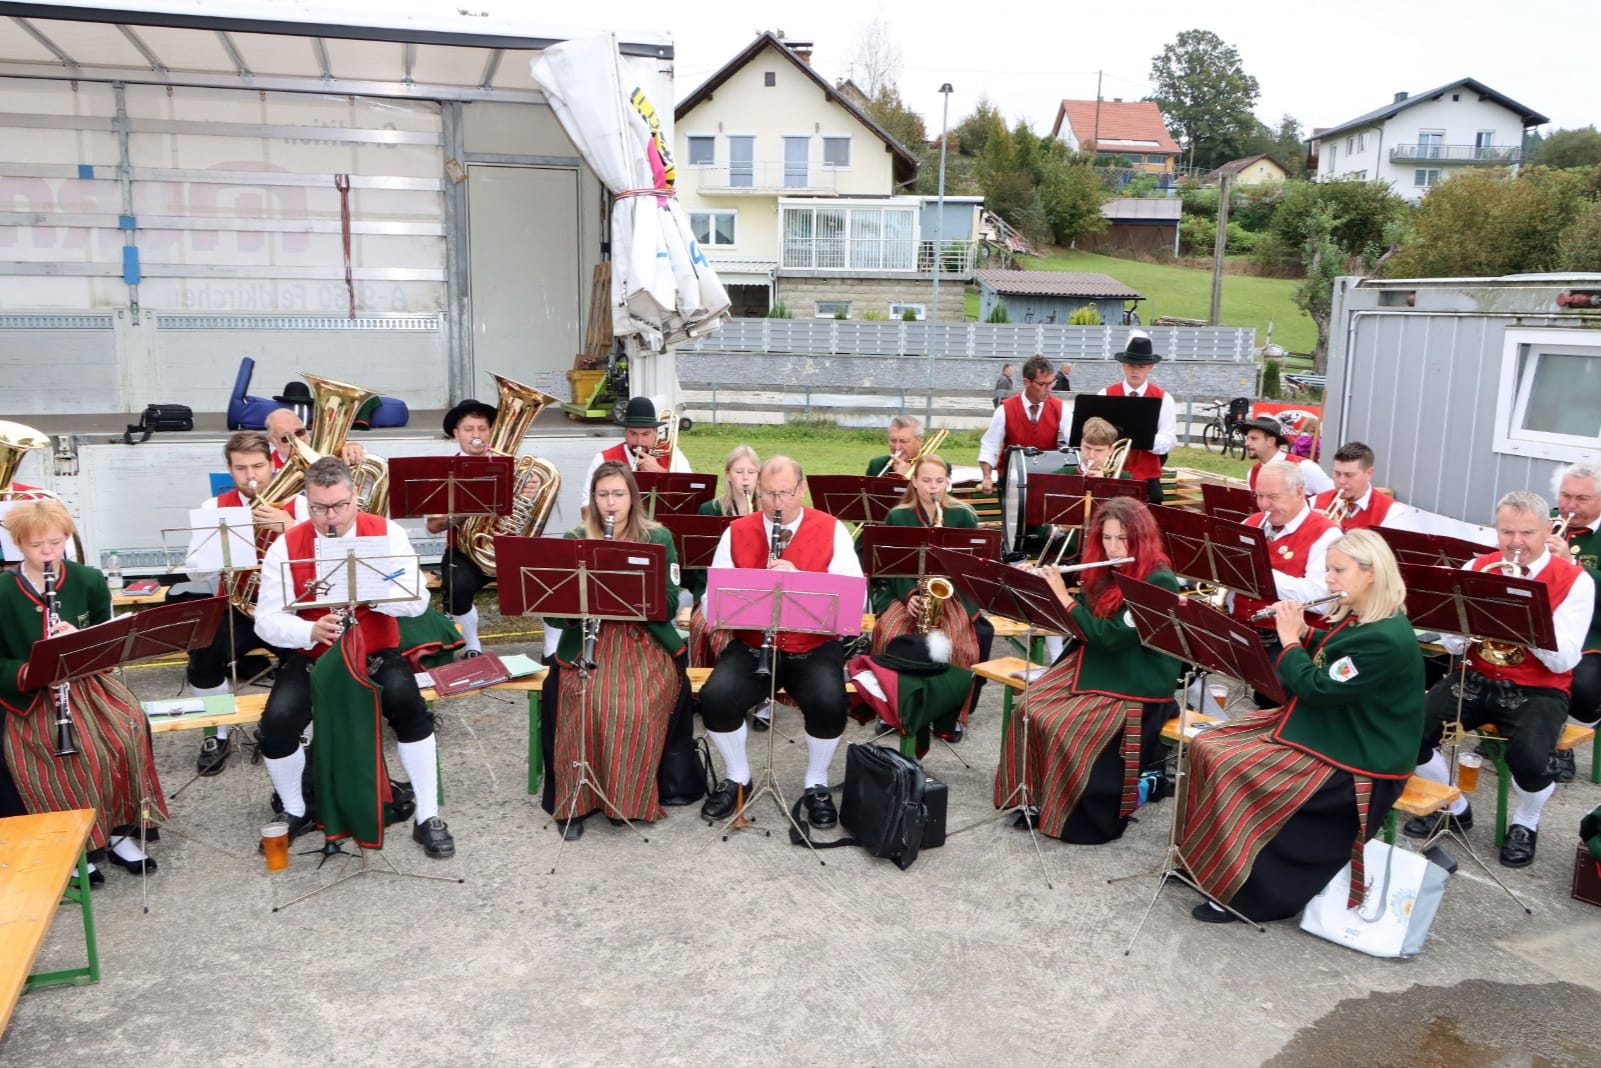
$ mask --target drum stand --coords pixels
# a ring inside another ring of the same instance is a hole
[[[334,879],[329,883],[300,895],[280,905],[274,905],[271,910],[275,913],[364,874],[385,875],[422,880],[438,881],[462,884],[465,878],[416,873],[401,870],[379,849],[371,849],[358,845],[357,855],[343,849],[343,842],[329,840],[317,849],[302,851],[298,855],[320,855],[318,870],[333,856],[340,856],[344,859]],[[372,867],[369,859],[376,855],[385,867]],[[359,854],[360,865],[351,871],[351,864]]]
[[[820,866],[827,866],[809,837],[797,821],[780,787],[774,767],[777,731],[775,726],[767,732],[767,753],[765,766],[760,773],[760,783],[741,803],[731,817],[726,820],[718,833],[721,841],[729,841],[730,831],[744,829],[754,821],[746,818],[746,813],[756,801],[765,796],[770,796],[793,830],[807,846]],[[776,679],[781,652],[776,647],[772,649],[772,663],[769,678],[769,700],[776,709]],[[764,835],[770,838],[773,832],[769,829],[764,831]],[[710,845],[710,838],[705,845]]]
[[[1022,754],[1017,785],[999,807],[1000,811],[996,815],[983,818],[949,832],[951,836],[1010,817],[1022,818],[1038,858],[1047,889],[1054,889],[1035,825],[1036,816],[1030,812],[1033,807],[1031,789],[1029,782],[1029,727],[1031,706],[1029,700],[1035,669],[1030,659],[1025,655],[1021,711],[1014,709],[1019,717],[1017,729],[1021,731]],[[1032,624],[1028,628],[1026,650],[1031,650],[1036,636]]]
[[[1162,862],[1156,868],[1107,880],[1111,884],[1159,875],[1157,886],[1123,954],[1129,956],[1162,891],[1170,879],[1182,882],[1206,897],[1208,901],[1212,900],[1190,874],[1190,866],[1178,842],[1178,832],[1185,802],[1190,740],[1187,736],[1189,709],[1188,692],[1193,681],[1201,681],[1204,690],[1207,671],[1198,668],[1186,674],[1182,681],[1184,698],[1180,702],[1180,708],[1174,788],[1174,806],[1170,823],[1168,841]],[[1260,933],[1265,933],[1265,928],[1228,905],[1219,903],[1220,907],[1236,918],[1252,926]]]
[[[577,774],[565,819],[558,817],[561,840],[549,874],[554,875],[568,838],[565,829],[575,816],[580,796],[586,787],[601,800],[607,814],[618,810],[594,774],[592,765],[587,758],[587,730],[591,716],[591,703],[594,666],[587,661],[581,651],[577,661],[580,684],[580,705],[579,744],[577,756],[569,765]],[[651,839],[633,822],[619,813],[617,817],[645,843]],[[590,625],[587,618],[580,626]]]

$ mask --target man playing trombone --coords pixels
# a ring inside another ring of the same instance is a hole
[[[888,454],[873,457],[867,464],[865,474],[874,477],[895,475],[909,477],[914,462],[923,452],[923,435],[921,423],[916,417],[904,414],[898,414],[890,418],[887,434]]]

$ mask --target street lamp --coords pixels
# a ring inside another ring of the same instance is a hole
[[[935,345],[935,329],[938,319],[940,280],[942,261],[942,241],[948,126],[949,98],[953,90],[951,83],[945,82],[938,90],[943,98],[939,169],[933,257],[933,303],[931,313],[927,318],[928,324],[928,384],[927,415],[925,421],[925,433],[932,432],[933,396],[935,377],[934,349]]]

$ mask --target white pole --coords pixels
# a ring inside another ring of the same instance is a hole
[[[943,95],[942,123],[940,143],[940,163],[937,194],[937,212],[935,226],[933,268],[933,306],[930,313],[926,318],[928,325],[928,392],[924,433],[932,433],[933,405],[933,396],[935,385],[934,334],[939,315],[939,298],[942,261],[942,238],[948,128],[948,114],[949,96],[953,90],[950,83],[943,83],[939,91]]]

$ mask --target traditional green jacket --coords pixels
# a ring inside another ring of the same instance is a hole
[[[891,578],[871,582],[870,599],[874,613],[880,613],[897,600],[903,601],[913,592],[917,580],[910,578]],[[886,516],[885,525],[915,527],[927,527],[925,517],[917,507],[912,505],[901,505],[892,509]],[[972,509],[961,505],[948,505],[942,509],[942,525],[949,527],[973,529],[979,525]],[[974,606],[966,604],[970,615],[974,610]]]
[[[1095,693],[1145,702],[1171,700],[1181,668],[1179,660],[1141,644],[1129,610],[1123,609],[1104,619],[1093,614],[1082,593],[1076,596],[1069,615],[1085,634],[1085,647],[1079,659],[1073,690],[1079,693]],[[1146,576],[1145,581],[1175,593],[1179,590],[1178,578],[1169,570],[1159,569]]]
[[[706,589],[706,570],[699,568],[692,569],[684,568],[681,575],[681,587],[690,591],[697,603],[703,599]],[[724,514],[720,497],[715,497],[698,507],[698,514],[715,516]]]
[[[1276,667],[1291,702],[1273,734],[1277,740],[1314,754],[1342,769],[1375,777],[1403,779],[1412,775],[1423,730],[1425,693],[1424,660],[1409,619],[1399,613],[1383,620],[1360,625],[1349,616],[1330,631],[1314,630],[1304,641],[1283,650]]]
[[[1589,630],[1583,644],[1583,652],[1601,652],[1601,532],[1585,528],[1576,533],[1570,533],[1569,542],[1571,553],[1570,558],[1588,571],[1595,583],[1596,591],[1596,603],[1592,616]]]
[[[37,695],[39,687],[24,691],[17,686],[18,677],[27,661],[34,643],[44,637],[45,625],[43,593],[36,598],[25,589],[20,579],[20,571],[0,573],[0,702],[19,713],[27,708]],[[111,598],[105,579],[99,570],[69,561],[65,565],[57,592],[59,618],[81,629],[107,621],[111,616]]]
[[[676,552],[671,533],[664,527],[657,527],[649,532],[649,541],[665,546],[668,569],[666,596],[668,619],[641,624],[669,655],[675,655],[684,648],[684,640],[671,621],[677,612],[679,584]],[[578,620],[550,617],[545,622],[562,628],[562,636],[556,653],[558,661],[564,664],[572,664],[582,652],[583,636]],[[584,538],[588,536],[583,526],[567,531],[566,538]]]

